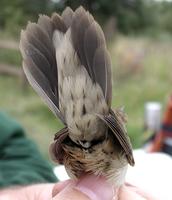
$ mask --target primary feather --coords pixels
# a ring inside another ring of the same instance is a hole
[[[24,70],[28,79],[30,83],[47,104],[54,114],[61,119],[65,125],[64,117],[59,109],[59,104],[58,81],[58,75],[57,64],[55,56],[55,50],[52,39],[52,35],[55,29],[54,28],[53,22],[49,17],[45,16],[40,16],[37,24],[33,23],[29,23],[25,31],[22,31],[21,36],[20,44],[20,48],[23,58],[23,62]],[[59,19],[64,25],[63,21],[59,17]]]

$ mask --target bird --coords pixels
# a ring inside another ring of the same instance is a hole
[[[21,37],[19,46],[23,61],[23,69],[30,84],[40,96],[57,118],[61,120],[64,126],[61,130],[56,133],[53,142],[50,146],[51,157],[56,163],[64,165],[69,176],[73,179],[78,179],[85,174],[92,174],[105,177],[107,181],[112,182],[117,188],[124,184],[128,165],[134,166],[134,160],[132,146],[126,128],[126,115],[121,109],[117,108],[112,110],[111,106],[112,98],[112,67],[110,55],[108,51],[104,34],[100,26],[89,12],[81,6],[74,10],[67,6],[61,15],[53,13],[51,17],[44,15],[39,15],[38,23],[29,22],[25,30],[21,30]]]

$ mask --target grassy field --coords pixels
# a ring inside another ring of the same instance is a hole
[[[118,37],[109,45],[110,52],[112,57],[113,75],[113,108],[118,107],[125,106],[125,110],[128,116],[128,123],[127,128],[133,144],[134,148],[141,146],[142,142],[144,118],[144,104],[148,101],[158,101],[162,103],[164,108],[170,94],[172,93],[171,89],[172,81],[172,38],[155,40],[146,38]],[[0,109],[8,113],[23,125],[29,137],[33,138],[40,148],[43,154],[47,157],[48,155],[48,146],[53,139],[53,135],[63,126],[51,113],[41,100],[29,86],[24,90],[22,89],[21,80],[12,77],[0,76]],[[0,49],[0,63],[5,62],[16,65],[20,65],[21,59],[19,53],[12,50],[8,52]]]

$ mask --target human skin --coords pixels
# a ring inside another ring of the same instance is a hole
[[[6,189],[0,190],[0,200],[70,200],[74,200],[78,199],[83,200],[126,200],[130,199],[135,200],[156,200],[152,197],[151,197],[140,190],[128,184],[121,187],[118,192],[118,196],[117,194],[112,186],[109,185],[103,178],[99,178],[91,176],[84,176],[79,181],[75,181],[69,180],[55,184],[37,184],[28,186],[18,187],[13,187]]]

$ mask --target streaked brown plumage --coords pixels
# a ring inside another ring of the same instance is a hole
[[[37,23],[29,23],[25,31],[21,33],[20,49],[23,57],[23,68],[30,83],[47,104],[56,117],[60,118],[65,127],[55,135],[55,140],[50,149],[54,160],[60,164],[64,164],[69,175],[74,178],[79,178],[84,172],[93,173],[99,176],[103,175],[109,180],[115,182],[115,185],[120,186],[124,181],[128,163],[134,166],[134,162],[131,144],[125,129],[123,113],[119,110],[112,111],[111,106],[112,93],[111,74],[111,63],[103,32],[91,14],[81,7],[73,11],[68,7],[64,11],[60,17],[56,12],[51,17],[40,15]]]

